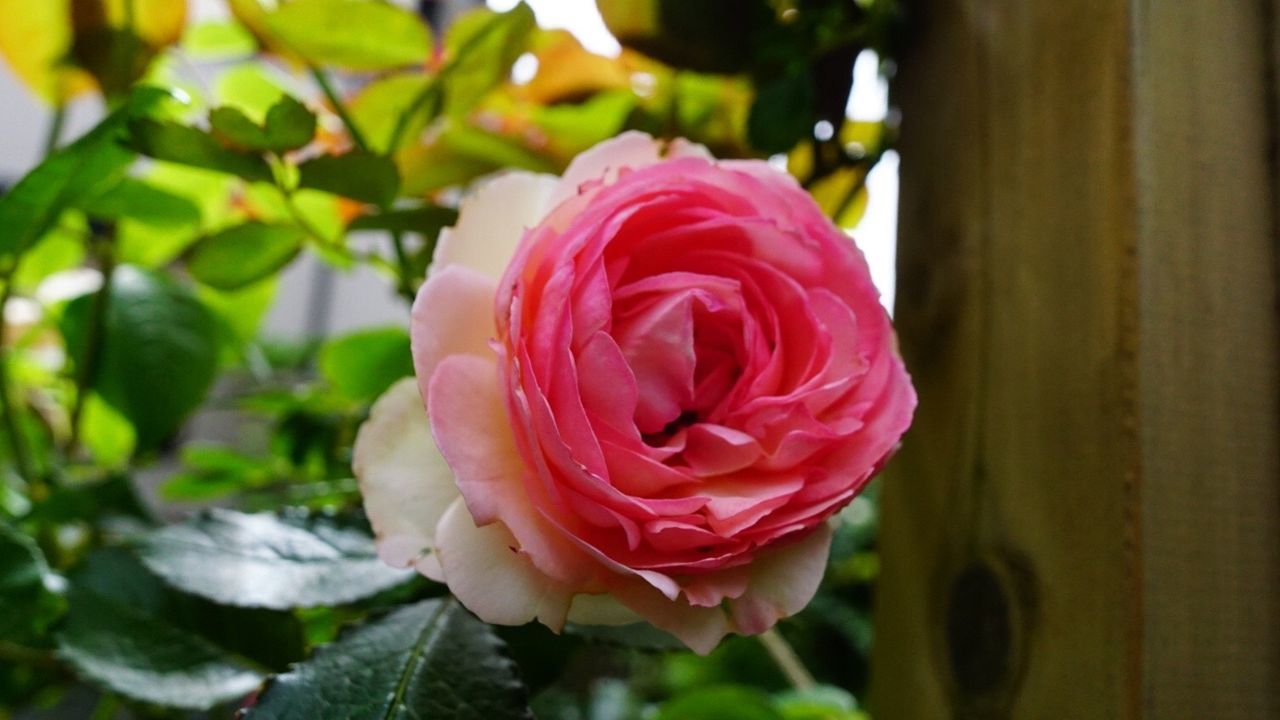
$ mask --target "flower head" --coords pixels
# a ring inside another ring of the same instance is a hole
[[[910,423],[916,397],[896,349],[893,331],[861,253],[790,177],[759,161],[715,161],[699,146],[629,132],[579,155],[562,178],[514,172],[489,181],[463,202],[458,223],[441,237],[432,270],[414,305],[412,333],[417,379],[394,386],[375,406],[357,441],[355,466],[384,559],[446,583],[463,604],[489,623],[619,623],[643,618],[706,653],[727,633],[757,634],[808,604],[823,574],[830,540],[829,518],[853,498],[889,456]]]

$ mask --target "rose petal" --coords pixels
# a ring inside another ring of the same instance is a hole
[[[608,594],[578,594],[573,599],[568,618],[570,622],[587,625],[625,625],[641,621],[640,616]]]
[[[379,554],[386,563],[399,567],[409,567],[433,549],[435,528],[445,510],[459,495],[452,473],[432,438],[427,415],[415,382],[407,378],[394,384],[373,406],[355,441],[352,466],[360,485],[366,511],[375,532]],[[440,579],[433,563],[422,563],[418,569],[430,578]]]
[[[438,272],[454,264],[465,265],[496,280],[501,277],[526,230],[537,225],[551,206],[550,198],[559,181],[554,176],[517,171],[505,173],[482,183],[460,203],[458,224],[440,234],[433,259],[432,272]]]
[[[825,572],[832,536],[830,524],[824,524],[802,539],[760,554],[752,565],[752,576],[745,593],[740,597],[729,601],[735,624],[740,632],[749,635],[759,634],[769,629],[780,619],[800,612],[812,599]]]
[[[497,284],[492,278],[464,265],[452,265],[432,274],[421,287],[413,305],[411,316],[411,336],[415,373],[419,381],[423,397],[427,397],[426,387],[438,363],[450,354],[465,354],[491,358],[496,355],[488,343],[495,335],[492,306]]]
[[[437,550],[449,588],[462,604],[486,622],[505,625],[520,625],[536,619],[559,633],[569,613],[573,590],[540,572],[525,554],[518,550],[516,540],[503,524],[497,522],[478,528],[462,501],[451,504],[439,524]]]
[[[610,184],[617,179],[618,171],[623,168],[638,169],[652,165],[665,158],[686,157],[698,157],[710,160],[714,158],[705,147],[682,139],[665,144],[642,132],[628,131],[601,143],[575,157],[566,170],[550,199],[550,207],[555,207],[565,200],[578,194],[584,184],[595,182]]]

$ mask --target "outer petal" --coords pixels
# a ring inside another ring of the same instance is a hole
[[[451,229],[442,231],[433,257],[432,274],[455,264],[465,265],[496,280],[501,277],[526,229],[536,226],[550,209],[549,199],[558,182],[554,176],[524,172],[508,172],[478,185],[474,192],[461,201],[458,223]]]
[[[640,616],[608,594],[578,594],[573,599],[568,619],[571,622],[588,625],[623,625],[642,621]]]
[[[682,598],[674,601],[669,599],[656,589],[638,578],[620,578],[611,586],[611,592],[623,603],[653,625],[675,636],[700,655],[709,654],[733,628],[729,618],[721,607],[705,608],[692,606]]]
[[[747,635],[759,634],[769,629],[780,619],[795,614],[804,608],[815,594],[826,568],[832,536],[830,523],[819,526],[803,539],[759,556],[752,565],[752,576],[745,593],[739,598],[729,601],[735,624],[740,632]]]
[[[446,509],[459,495],[450,470],[431,436],[427,414],[414,381],[407,378],[394,384],[373,406],[369,418],[362,426],[355,441],[353,467],[363,495],[365,508],[376,535],[379,555],[387,563],[397,567],[417,566],[420,572],[439,581],[438,565],[429,554],[435,545],[435,528]]]
[[[558,633],[563,626],[569,613],[573,590],[538,571],[526,555],[517,550],[515,539],[501,522],[477,527],[463,502],[455,500],[441,520],[438,531],[438,553],[450,591],[470,610],[486,622],[505,625],[520,625],[536,619]]]
[[[549,208],[553,208],[565,200],[578,194],[584,185],[594,182],[610,184],[617,179],[618,171],[623,168],[638,169],[654,164],[664,159],[679,157],[700,157],[710,160],[714,158],[704,146],[679,139],[669,143],[664,143],[643,132],[629,130],[612,139],[602,142],[576,156],[564,173],[550,200]]]
[[[411,320],[411,334],[414,365],[423,398],[427,397],[427,385],[438,363],[450,354],[464,354],[492,358],[496,356],[488,343],[495,335],[492,307],[496,286],[494,279],[465,265],[455,264],[433,273],[421,287],[413,305]]]

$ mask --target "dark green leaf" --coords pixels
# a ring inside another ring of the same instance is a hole
[[[193,247],[187,261],[189,272],[200,282],[221,290],[235,290],[249,285],[273,274],[289,263],[299,252],[306,237],[305,231],[293,226],[269,225],[257,222],[248,222],[221,231],[202,240]]]
[[[273,176],[267,163],[258,155],[239,152],[225,147],[209,134],[198,129],[171,122],[148,119],[139,119],[129,124],[132,146],[143,154],[161,160],[232,174],[251,181],[271,182]]]
[[[188,198],[174,194],[152,184],[132,178],[124,178],[112,188],[84,203],[83,210],[91,217],[104,220],[117,220],[130,219],[147,225],[164,228],[193,226],[199,223],[201,218],[200,209]]]
[[[483,720],[532,720],[524,690],[517,677],[513,663],[503,654],[501,643],[487,626],[475,620],[453,599],[430,599],[398,610],[384,618],[348,632],[333,644],[319,649],[310,660],[271,681],[245,717],[249,720],[348,718]]]
[[[52,576],[41,552],[33,539],[0,521],[0,639],[24,635],[27,631],[36,630],[51,618],[55,605],[55,598],[48,589]]]
[[[725,685],[702,688],[682,694],[664,704],[654,720],[783,720],[767,694],[753,687]]]
[[[183,523],[156,530],[146,538],[139,552],[147,566],[173,586],[199,596],[230,605],[281,609],[346,603],[361,599],[405,581],[412,573],[388,567],[377,558],[372,540],[366,533],[323,518],[281,517],[269,514],[251,515],[216,509]]]
[[[383,70],[425,63],[431,54],[432,40],[430,31],[416,14],[391,4],[364,0],[294,0],[267,16],[266,21],[271,33],[287,48],[312,64],[337,66],[355,70]]]
[[[359,217],[348,226],[348,230],[381,230],[416,233],[429,238],[435,238],[441,229],[455,224],[457,219],[457,210],[433,205],[426,205],[420,207],[389,210]]]
[[[395,198],[399,189],[399,174],[394,162],[386,157],[358,150],[353,150],[341,155],[329,155],[317,157],[302,163],[299,168],[299,187],[318,190],[376,205],[389,205]]]
[[[91,386],[135,426],[139,448],[151,448],[169,436],[204,397],[214,379],[218,357],[218,337],[215,317],[188,290],[160,274],[125,265],[116,269],[109,289],[103,330],[100,337],[99,360]],[[63,314],[63,331],[76,362],[85,362],[90,320],[100,292],[72,300]]]
[[[265,121],[265,133],[269,149],[279,152],[293,150],[307,145],[314,138],[317,126],[317,117],[304,104],[290,96],[285,95],[268,110]]]
[[[788,151],[803,138],[811,136],[815,125],[813,81],[808,74],[798,72],[782,76],[760,86],[748,120],[748,139],[755,148],[765,153],[779,153]]]
[[[398,327],[360,331],[332,340],[322,348],[319,358],[320,370],[339,392],[354,399],[372,401],[398,380],[412,375],[414,370],[408,333]]]
[[[245,696],[261,683],[264,674],[200,637],[183,631],[118,600],[107,598],[89,589],[72,588],[67,624],[58,637],[58,654],[83,677],[112,690],[140,700],[166,706],[194,709],[206,709],[216,704]]]
[[[673,636],[646,623],[642,622],[626,625],[614,626],[581,625],[573,624],[567,625],[565,629],[566,634],[578,636],[593,642],[644,650],[684,650],[686,646]]]

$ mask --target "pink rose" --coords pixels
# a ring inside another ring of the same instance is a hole
[[[700,146],[629,133],[591,149],[573,161],[563,178],[512,172],[488,182],[463,201],[457,226],[442,236],[431,272],[414,305],[412,331],[417,380],[396,385],[376,404],[357,441],[354,462],[383,559],[446,583],[457,598],[483,620],[501,624],[619,623],[645,619],[705,654],[728,633],[758,634],[807,605],[823,576],[831,534],[828,521],[878,471],[910,424],[916,396],[895,347],[894,333],[860,252],[790,177],[759,161],[716,161]]]

